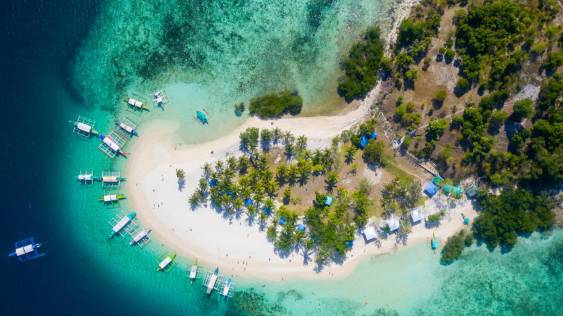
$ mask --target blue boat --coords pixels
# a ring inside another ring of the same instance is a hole
[[[45,255],[45,253],[40,253],[39,248],[43,245],[40,243],[36,243],[33,236],[16,242],[15,245],[15,251],[11,253],[7,256],[16,256],[20,262],[25,262]]]
[[[203,124],[208,124],[208,120],[207,116],[204,112],[200,111],[196,111],[196,118]]]

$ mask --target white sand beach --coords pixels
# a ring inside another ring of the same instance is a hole
[[[313,262],[304,264],[303,255],[295,254],[283,259],[276,254],[273,245],[267,240],[265,230],[261,231],[257,223],[249,224],[244,215],[239,219],[228,220],[211,208],[191,209],[188,202],[189,195],[194,191],[202,174],[202,165],[223,159],[229,154],[238,154],[239,133],[249,127],[268,128],[279,128],[284,131],[290,131],[295,135],[305,135],[311,148],[329,146],[333,137],[361,122],[369,115],[370,107],[380,91],[379,83],[362,102],[358,103],[356,108],[341,115],[312,117],[285,118],[273,121],[267,121],[251,118],[235,130],[217,139],[200,144],[186,145],[174,144],[175,134],[182,128],[179,123],[174,121],[155,120],[142,125],[142,136],[134,141],[129,151],[133,153],[126,163],[126,190],[133,208],[144,226],[152,229],[157,241],[179,254],[197,260],[208,268],[219,267],[224,274],[270,280],[281,280],[295,278],[315,278],[342,277],[348,275],[359,261],[367,257],[397,251],[405,246],[396,244],[394,234],[377,246],[374,242],[367,245],[359,234],[344,264],[331,264],[319,272],[314,271],[316,266]],[[463,227],[461,213],[473,218],[475,214],[469,203],[454,207],[438,228],[426,229],[422,223],[412,227],[407,243],[428,243],[434,232],[443,241]],[[411,7],[417,1],[405,1],[398,11],[398,18],[395,22],[395,30],[402,18],[408,15]],[[179,167],[186,172],[186,187],[180,192],[175,172]],[[426,211],[438,211],[430,199],[425,207]],[[389,42],[395,38],[395,32],[390,32]]]

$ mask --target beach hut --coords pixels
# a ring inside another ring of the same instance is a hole
[[[285,225],[286,221],[287,220],[283,217],[280,217],[279,221],[277,222],[281,225]]]
[[[399,220],[393,216],[386,221],[387,228],[388,228],[390,233],[394,232],[398,230],[400,226]]]
[[[441,184],[444,180],[443,178],[439,176],[435,176],[434,178],[433,176],[432,182],[434,185],[438,186],[442,185]]]
[[[378,135],[379,134],[375,131],[372,131],[369,136],[370,141],[371,140],[373,139],[373,140],[377,139]]]
[[[425,193],[430,197],[432,197],[438,192],[439,188],[440,187],[436,186],[433,182],[429,182],[425,184],[424,189],[424,193]]]
[[[298,231],[303,232],[307,229],[306,228],[304,224],[298,224],[297,229]]]
[[[359,145],[360,148],[363,149],[367,146],[368,142],[368,138],[364,135],[363,135],[360,140]]]
[[[448,184],[446,184],[443,188],[444,193],[448,195],[452,192],[453,188],[453,186]]]
[[[244,202],[245,206],[248,207],[253,205],[253,200],[250,198],[246,198]]]
[[[333,198],[332,197],[327,195],[325,199],[325,203],[324,201],[325,206],[331,206],[332,202],[333,202]]]
[[[419,208],[415,208],[417,209],[413,209],[410,214],[411,220],[413,224],[419,223],[422,219],[421,214],[421,212]]]
[[[362,234],[366,243],[368,243],[376,239],[377,239],[377,233],[376,229],[372,226],[365,226],[367,227],[363,230]]]

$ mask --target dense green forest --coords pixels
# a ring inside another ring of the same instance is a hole
[[[483,190],[476,201],[482,209],[472,228],[473,233],[464,232],[450,239],[442,253],[444,263],[450,263],[462,253],[466,237],[473,237],[493,248],[500,246],[508,251],[516,242],[516,237],[536,231],[546,231],[554,225],[554,199],[546,193],[561,186],[563,179],[563,111],[561,107],[563,91],[563,76],[560,71],[563,62],[561,25],[553,22],[561,7],[555,0],[530,1],[497,0],[480,2],[423,0],[400,25],[397,42],[388,56],[381,56],[378,51],[368,58],[366,47],[373,47],[374,33],[363,38],[353,49],[343,67],[349,88],[338,91],[348,100],[361,99],[377,79],[394,81],[396,91],[414,89],[420,71],[425,71],[434,59],[451,63],[457,68],[457,82],[453,91],[458,98],[473,90],[477,90],[477,98],[469,98],[460,114],[449,119],[442,117],[429,119],[425,129],[425,147],[416,153],[419,157],[430,158],[443,135],[456,133],[458,137],[454,144],[442,144],[445,165],[454,145],[464,153],[461,163],[465,176],[475,175],[483,181]],[[393,118],[399,128],[415,132],[424,117],[424,107],[398,97]],[[450,33],[435,57],[427,55],[432,42],[438,35],[442,16],[449,9],[455,10]],[[509,100],[528,83],[532,76],[540,89],[538,97],[520,99],[513,102]],[[433,100],[434,109],[440,109],[447,97],[447,91],[439,90]],[[496,187],[501,190],[498,196],[488,193],[487,189]],[[402,147],[408,149],[411,142],[410,135]],[[501,140],[508,144],[504,148],[498,144]],[[364,78],[363,74],[370,74],[369,80]]]

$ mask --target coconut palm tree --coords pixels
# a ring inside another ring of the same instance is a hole
[[[329,192],[331,192],[339,181],[339,177],[337,173],[335,171],[331,171],[327,173],[325,181],[326,187]]]
[[[347,164],[351,164],[354,160],[355,154],[357,150],[356,146],[350,145],[346,148],[345,153],[345,160]]]

